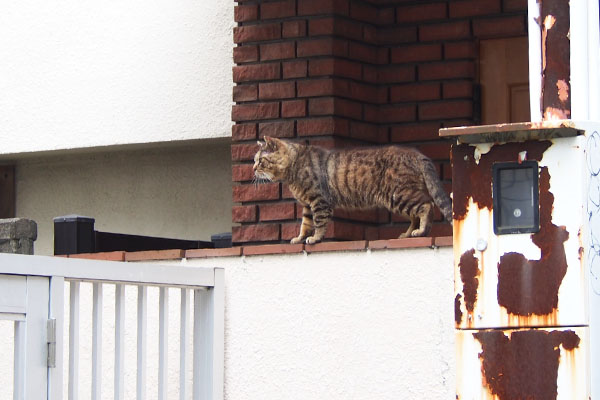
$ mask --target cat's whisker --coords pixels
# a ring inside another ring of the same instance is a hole
[[[268,175],[262,174],[258,174],[253,177],[252,183],[256,186],[259,184],[262,184],[271,182],[274,180]]]

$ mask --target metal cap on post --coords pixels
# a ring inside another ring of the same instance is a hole
[[[20,218],[11,218],[9,219],[0,219],[0,253],[7,253],[32,255],[34,250],[34,246],[33,242],[37,239],[37,226],[36,222],[28,219]]]
[[[230,232],[224,232],[226,233],[222,233],[211,235],[211,241],[213,244],[214,248],[225,248],[232,247],[232,233]]]
[[[54,218],[54,255],[61,255],[87,253],[94,252],[95,248],[94,229],[95,218],[76,215],[68,215]]]

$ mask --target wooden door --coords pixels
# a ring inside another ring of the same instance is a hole
[[[480,44],[479,77],[482,93],[482,125],[492,124],[530,121],[529,88],[528,59],[528,37],[516,37],[514,38],[482,40]]]

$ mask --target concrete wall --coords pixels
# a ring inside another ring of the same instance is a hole
[[[225,396],[227,400],[260,399],[426,399],[430,400],[454,398],[455,376],[453,293],[453,248],[447,247],[434,250],[427,248],[418,249],[261,256],[186,261],[186,266],[216,266],[225,268],[226,295],[225,312]]]
[[[102,231],[191,239],[210,240],[210,234],[231,231],[231,174],[229,140],[213,141],[199,141],[183,145],[141,150],[128,150],[22,159],[18,161],[16,170],[17,192],[17,215],[32,219],[38,223],[38,238],[35,244],[35,253],[41,255],[53,255],[53,217],[75,213],[96,218],[96,229]]]
[[[391,400],[404,399],[446,400],[454,398],[456,370],[455,366],[453,296],[453,250],[449,247],[435,249],[427,248],[234,257],[156,261],[161,264],[184,265],[193,268],[221,267],[225,269],[225,400],[265,399]],[[103,290],[102,395],[111,398],[113,391],[114,357],[114,284],[105,284]],[[82,283],[80,301],[80,398],[89,398],[91,387],[91,330],[92,300],[90,283]],[[125,398],[135,398],[136,366],[136,287],[126,285],[125,336]],[[179,289],[169,289],[169,306],[168,399],[178,399],[179,347]],[[148,288],[148,346],[147,397],[156,398],[157,389],[158,331],[158,288]],[[12,385],[12,322],[0,321],[0,368],[1,398],[10,393]],[[69,289],[65,285],[64,374],[68,377]],[[188,358],[188,371],[192,361]]]
[[[198,1],[134,0],[93,2],[69,0],[53,3],[36,0],[21,2],[3,2],[0,6],[0,47],[3,53],[0,68],[0,144],[0,156],[15,153],[135,143],[158,142],[203,138],[226,137],[231,135],[232,54],[233,3],[218,1]]]

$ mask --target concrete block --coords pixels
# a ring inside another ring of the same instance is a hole
[[[20,218],[13,218],[9,219],[0,219],[0,253],[33,254],[33,244],[37,237],[37,226],[36,222],[28,219]]]

